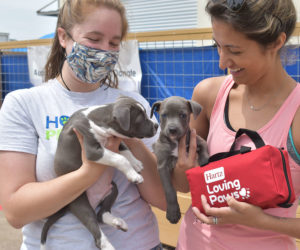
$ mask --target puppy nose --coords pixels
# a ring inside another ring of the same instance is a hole
[[[169,128],[169,133],[172,134],[176,134],[177,133],[177,129],[175,128]]]
[[[159,126],[158,123],[155,123],[154,126],[155,130],[157,130]]]

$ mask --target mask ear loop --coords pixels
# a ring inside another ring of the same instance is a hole
[[[63,59],[60,65],[60,71],[59,69],[60,76],[64,85],[68,91],[72,91],[70,89],[65,82],[63,78],[62,72],[62,68],[65,61],[66,61],[66,55],[67,57],[66,52],[65,50],[64,57],[64,61]]]
[[[62,70],[60,70],[60,75],[63,83],[68,91],[72,91],[70,89],[65,82],[62,75]]]
[[[67,56],[66,50],[64,48],[64,60],[61,62],[60,67],[60,72],[59,70],[60,76],[64,85],[68,91],[72,91],[70,89],[65,82],[62,74],[62,69],[63,65],[66,60]],[[73,42],[74,41],[75,42],[71,34],[63,27],[62,27],[65,31],[67,36],[71,38]]]

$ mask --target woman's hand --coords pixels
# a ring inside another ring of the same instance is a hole
[[[89,166],[98,166],[99,169],[99,164],[92,161],[89,161],[86,157],[84,143],[84,139],[80,132],[74,128],[73,130],[75,133],[81,146],[82,152],[82,166],[88,167]],[[109,137],[107,140],[105,147],[107,149],[113,152],[119,152],[119,147],[121,140],[120,138],[116,137]]]
[[[201,194],[201,198],[203,209],[204,207],[205,214],[201,213],[198,208],[194,207],[192,209],[195,215],[202,223],[214,225],[213,224],[221,225],[226,224],[239,224],[251,227],[260,228],[264,225],[264,221],[267,216],[260,207],[255,206],[245,202],[240,202],[230,196],[227,196],[227,201],[228,207],[216,208],[212,207],[209,205],[205,196]]]
[[[164,192],[160,179],[157,169],[157,163],[155,155],[149,150],[142,140],[135,138],[131,138],[129,139],[124,139],[124,142],[127,146],[131,152],[138,160],[142,162],[143,170],[139,173],[144,177],[144,182],[137,185],[139,191],[143,199],[151,205],[159,208],[165,211],[166,207],[166,204]]]
[[[188,181],[186,177],[185,171],[196,166],[197,166],[197,155],[196,148],[197,150],[196,134],[196,130],[192,128],[190,136],[189,152],[186,152],[186,136],[180,139],[178,147],[178,157],[176,166],[173,171],[172,177],[172,181],[175,188],[178,191],[186,193],[189,192],[189,185]]]
[[[192,128],[190,136],[189,152],[186,152],[186,135],[180,139],[178,147],[178,158],[177,162],[176,167],[184,171],[185,171],[196,166],[197,164],[197,151],[196,153],[197,148],[196,135],[196,130]]]

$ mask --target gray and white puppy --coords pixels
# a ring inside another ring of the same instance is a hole
[[[81,147],[76,135],[73,130],[75,128],[82,134],[83,138],[85,153],[88,160],[114,167],[124,173],[128,180],[134,183],[139,183],[143,182],[143,178],[139,173],[143,168],[142,163],[135,158],[124,143],[120,143],[120,154],[112,152],[104,147],[106,141],[108,137],[115,136],[123,138],[142,138],[154,136],[158,128],[158,124],[149,119],[143,106],[138,102],[131,98],[122,96],[116,100],[116,102],[105,105],[86,108],[75,112],[64,126],[59,137],[54,163],[55,173],[60,176],[79,169],[82,164],[81,151]],[[94,236],[96,246],[100,249],[114,249],[100,229],[98,222],[108,224],[124,231],[127,231],[127,224],[120,218],[114,217],[110,212],[112,206],[118,194],[117,186],[112,182],[112,189],[109,195],[105,197],[99,204],[101,207],[97,214],[90,204],[86,192],[62,209],[48,218],[43,228],[41,239],[42,248],[45,248],[45,244],[48,230],[52,225],[68,211],[74,214]]]
[[[161,181],[164,188],[167,204],[167,209],[166,216],[169,221],[174,224],[180,220],[181,216],[180,208],[178,203],[176,191],[172,185],[171,174],[177,162],[178,154],[178,141],[185,135],[187,135],[187,148],[189,144],[190,132],[189,123],[191,113],[196,118],[200,113],[202,109],[201,105],[193,101],[187,100],[185,98],[177,96],[173,96],[156,102],[152,105],[151,118],[156,110],[159,113],[161,130],[159,138],[153,147],[158,162],[157,165]],[[206,141],[199,136],[197,136],[197,142],[198,164],[206,163],[208,159],[208,154]]]

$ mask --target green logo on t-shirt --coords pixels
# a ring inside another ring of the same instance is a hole
[[[56,138],[57,141],[58,139],[58,138],[62,129],[62,128],[67,121],[69,120],[69,116],[68,116],[62,115],[64,116],[55,116],[54,118],[49,116],[46,116],[46,139],[49,140],[52,138]]]

